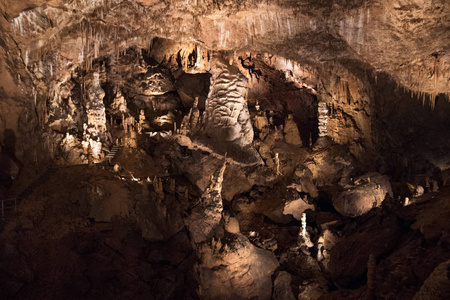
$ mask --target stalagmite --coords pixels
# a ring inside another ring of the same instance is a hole
[[[309,233],[307,232],[306,213],[302,213],[301,222],[301,227],[299,233],[299,246],[302,247],[307,246],[305,247],[310,248],[314,246],[314,245],[311,240],[310,237]]]
[[[375,299],[376,279],[376,262],[374,254],[370,254],[368,259],[367,266],[367,279],[368,295],[367,300]]]
[[[320,137],[324,137],[327,136],[327,129],[328,115],[328,111],[326,102],[319,102],[318,107],[318,121],[319,121],[318,125],[319,129],[319,135]]]
[[[103,99],[105,95],[104,90],[100,86],[99,77],[99,73],[93,73],[93,80],[91,86],[88,91],[88,99],[89,101],[86,106],[87,110],[88,118],[89,133],[95,136],[100,136],[103,138],[106,131],[106,120],[105,107],[103,103]]]

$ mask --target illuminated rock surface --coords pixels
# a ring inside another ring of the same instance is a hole
[[[448,283],[450,196],[450,56],[449,1],[389,0],[374,1],[256,0],[162,0],[0,0],[0,199],[2,207],[0,227],[0,299],[414,299],[436,299],[449,293],[445,288]],[[421,186],[421,196],[412,197]]]

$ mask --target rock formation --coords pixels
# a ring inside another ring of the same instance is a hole
[[[88,132],[95,137],[104,137],[106,130],[106,120],[105,107],[103,101],[105,94],[104,90],[100,86],[99,77],[99,73],[94,73],[92,82],[90,87],[88,91],[88,101],[86,105],[87,114],[88,118]]]
[[[206,116],[205,126],[207,134],[217,141],[232,143],[238,146],[243,147],[251,144],[253,140],[253,132],[250,117],[245,99],[247,92],[247,83],[245,77],[240,73],[238,68],[228,63],[225,58],[218,54],[213,59],[211,63],[211,88],[206,102],[206,106],[205,110]]]
[[[197,1],[111,0],[0,0],[0,290],[2,299],[248,299],[435,299],[447,297],[449,248],[450,101],[449,1],[387,0],[374,1],[208,0]]]
[[[220,169],[215,174],[211,176],[211,182],[202,195],[202,197],[193,209],[191,214],[187,220],[186,224],[190,232],[193,243],[197,244],[212,238],[222,218],[223,206],[221,192],[222,194],[222,185],[224,173],[226,169],[226,160]]]
[[[292,114],[289,114],[288,118],[285,120],[285,124],[283,129],[285,134],[285,138],[287,143],[297,145],[302,145],[302,141],[298,130],[297,125],[294,120]]]
[[[388,178],[379,174],[367,174],[355,179],[354,185],[346,186],[344,191],[333,198],[333,205],[338,212],[344,216],[353,217],[359,216],[367,212],[373,208],[381,205],[387,194],[391,197],[393,196],[392,190]]]

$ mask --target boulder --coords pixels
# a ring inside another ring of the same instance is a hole
[[[300,198],[289,200],[287,200],[284,207],[283,214],[287,215],[289,214],[293,216],[296,220],[300,221],[301,219],[302,213],[309,209],[310,210],[314,211],[315,209],[314,205],[313,204],[309,204],[304,198],[298,197]]]
[[[300,221],[302,213],[306,210],[315,210],[314,205],[309,203],[295,189],[284,186],[278,186],[267,192],[250,204],[253,212],[261,213],[276,222],[284,224],[293,220],[292,217]]]
[[[337,194],[333,198],[333,205],[340,214],[347,217],[355,217],[363,215],[372,209],[372,208],[380,206],[388,193],[392,198],[393,194],[389,180],[387,176],[376,173],[370,173],[357,178],[356,178],[353,185],[346,186],[346,190]]]

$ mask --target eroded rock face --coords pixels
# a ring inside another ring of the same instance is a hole
[[[355,179],[355,185],[344,187],[348,190],[342,192],[334,197],[333,198],[333,205],[335,208],[341,215],[349,217],[357,217],[367,212],[373,208],[381,205],[387,195],[392,197],[393,195],[390,183],[388,177],[375,173],[371,173],[362,176]]]
[[[228,236],[218,241],[213,240],[208,244],[201,246],[199,253],[202,264],[198,266],[197,271],[199,274],[200,297],[204,299],[271,299],[272,288],[271,277],[272,272],[278,267],[278,262],[273,253],[258,248],[252,245],[246,237],[240,234]]]
[[[208,188],[204,192],[201,198],[195,207],[193,208],[191,213],[185,221],[191,235],[191,241],[195,244],[208,240],[214,236],[215,232],[218,228],[219,224],[222,219],[223,204],[221,195],[223,178],[226,167],[226,161],[219,170],[217,170],[215,175],[211,176],[211,182]]]
[[[184,211],[186,205],[181,203],[172,195],[167,195],[161,199],[158,195],[152,193],[148,196],[143,197],[136,205],[136,222],[141,231],[144,238],[150,241],[159,241],[167,239],[176,233],[182,230],[185,225],[182,218],[182,214]]]

